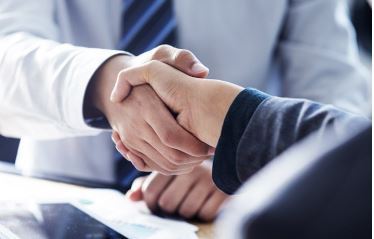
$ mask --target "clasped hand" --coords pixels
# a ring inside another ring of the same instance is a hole
[[[171,132],[165,136],[162,131],[157,132],[157,127],[148,126],[155,130],[154,136],[149,144],[158,142],[157,145],[166,145],[173,149],[174,153],[170,158],[165,151],[161,150],[162,158],[153,152],[152,157],[147,157],[146,153],[134,150],[131,144],[130,137],[123,128],[114,126],[112,138],[119,152],[132,162],[137,169],[143,171],[155,170],[165,174],[182,174],[190,172],[193,168],[200,164],[203,160],[208,159],[217,143],[225,116],[232,102],[242,89],[241,87],[225,82],[217,80],[205,79],[201,79],[207,74],[185,74],[186,68],[180,67],[157,60],[150,60],[127,68],[119,72],[116,82],[110,97],[112,104],[126,104],[126,101],[132,100],[132,94],[140,89],[140,87],[147,87],[152,89],[167,107],[168,110],[158,109],[159,105],[154,105],[158,113],[164,120],[158,124],[163,124],[163,126],[158,125],[158,129],[165,127],[169,127],[174,125],[173,121],[175,117],[177,124],[182,128],[174,127],[178,131]],[[186,134],[185,130],[198,141],[210,146],[206,155],[196,155],[186,157],[182,147],[174,142],[183,139]],[[187,60],[184,64],[191,65],[191,59],[196,59],[192,54],[187,51],[182,50]],[[139,105],[139,114],[141,114],[143,105]],[[142,134],[142,129],[138,129],[140,134]]]

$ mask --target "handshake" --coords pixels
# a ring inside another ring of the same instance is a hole
[[[231,104],[243,88],[236,85],[219,80],[205,79],[208,74],[208,70],[191,52],[164,45],[138,56],[130,56],[122,55],[111,58],[101,67],[95,75],[95,80],[92,87],[91,97],[97,110],[104,114],[113,130],[112,138],[118,151],[140,171],[157,171],[166,175],[175,175],[189,173],[198,165],[212,156],[218,141],[225,116]]]

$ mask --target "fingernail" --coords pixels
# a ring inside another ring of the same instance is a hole
[[[204,72],[208,72],[210,70],[207,67],[202,64],[198,62],[197,62],[193,64],[191,68],[191,71],[195,73],[195,74]]]

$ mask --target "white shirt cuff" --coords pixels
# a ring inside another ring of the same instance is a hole
[[[84,48],[81,54],[79,54],[72,60],[77,62],[77,64],[74,64],[73,74],[70,80],[69,87],[67,92],[64,110],[65,119],[68,127],[75,131],[77,130],[83,132],[91,131],[92,133],[102,131],[98,129],[88,125],[84,119],[83,110],[84,99],[86,92],[87,87],[92,77],[99,67],[107,60],[113,56],[123,54],[128,55],[132,55],[125,52],[121,51],[101,49],[94,49]]]

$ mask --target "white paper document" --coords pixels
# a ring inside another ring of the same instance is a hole
[[[172,219],[167,219],[152,215],[150,213],[143,202],[132,202],[127,199],[121,194],[115,191],[109,190],[93,190],[90,195],[74,203],[74,205],[113,228],[125,236],[130,238],[139,239],[159,238],[168,239],[197,239],[196,232],[199,229],[195,226],[186,222]]]

